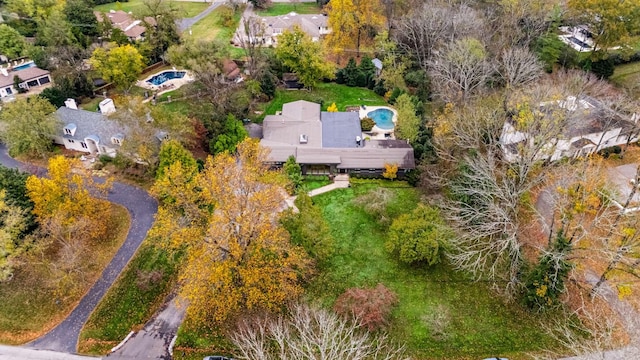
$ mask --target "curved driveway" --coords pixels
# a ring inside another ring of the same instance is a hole
[[[26,345],[27,347],[35,349],[52,350],[69,353],[75,353],[81,328],[104,295],[133,256],[153,224],[154,216],[157,211],[157,202],[145,191],[137,187],[115,182],[108,196],[109,201],[122,205],[128,210],[131,218],[131,226],[126,239],[111,261],[107,266],[100,277],[69,315],[50,332]],[[0,144],[0,164],[12,168],[16,168],[33,173],[34,168],[39,176],[44,173],[44,169],[35,168],[17,161],[8,156],[5,144]]]

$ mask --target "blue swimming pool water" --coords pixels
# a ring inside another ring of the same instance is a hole
[[[34,62],[33,61],[22,64],[20,65],[12,68],[13,71],[17,71],[29,68],[36,66]]]
[[[169,80],[173,79],[182,78],[185,76],[186,72],[184,71],[167,71],[160,73],[150,78],[147,82],[154,85],[160,85]]]
[[[378,109],[367,113],[367,117],[368,117],[374,120],[377,126],[381,129],[386,130],[390,130],[394,129],[393,116],[394,114],[392,110],[381,108],[383,109]]]

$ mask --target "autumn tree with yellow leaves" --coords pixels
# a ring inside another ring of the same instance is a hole
[[[292,245],[286,232],[278,222],[278,214],[283,206],[285,193],[282,186],[286,180],[278,173],[270,171],[264,164],[266,152],[255,140],[246,140],[239,144],[237,157],[224,153],[208,159],[203,170],[191,177],[191,169],[185,168],[178,162],[170,166],[156,184],[153,191],[158,194],[163,193],[182,194],[162,206],[157,217],[157,223],[152,232],[154,237],[167,239],[174,247],[187,246],[186,262],[181,275],[182,295],[189,300],[188,316],[195,321],[212,325],[247,309],[259,309],[278,310],[290,299],[302,294],[302,282],[311,270],[310,260],[302,248]],[[191,214],[188,218],[174,214]]]
[[[355,49],[358,58],[360,54],[361,45],[370,45],[376,34],[385,24],[384,9],[380,0],[337,0],[329,2],[324,8],[328,15],[328,23],[332,31],[327,37],[328,45],[334,52],[338,53],[348,50]]]

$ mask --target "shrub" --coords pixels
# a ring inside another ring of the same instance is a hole
[[[382,175],[385,179],[393,180],[397,178],[398,166],[397,164],[391,164],[385,163],[384,166],[385,169]]]
[[[343,294],[338,297],[334,306],[334,311],[340,315],[349,318],[355,317],[362,325],[370,331],[378,330],[388,324],[388,319],[392,309],[399,302],[396,294],[382,284],[378,284],[375,288],[351,288],[346,290]]]
[[[388,251],[398,254],[400,260],[407,263],[423,262],[430,266],[439,263],[442,256],[441,249],[447,247],[448,241],[452,235],[451,230],[446,226],[437,209],[427,206],[421,204],[409,214],[403,214],[394,220],[389,230],[388,240],[385,245]]]
[[[376,219],[379,224],[386,225],[391,221],[387,213],[387,206],[390,201],[394,199],[395,193],[388,189],[384,188],[377,188],[363,195],[359,196],[353,200],[353,203],[362,207],[364,211]]]
[[[372,119],[368,117],[364,117],[366,118],[361,119],[361,127],[362,131],[371,131],[373,127],[374,125],[375,127],[375,121]]]

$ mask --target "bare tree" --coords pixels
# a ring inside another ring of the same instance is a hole
[[[483,26],[483,22],[480,16],[475,10],[464,4],[454,4],[450,1],[438,1],[434,3],[424,4],[417,11],[412,11],[394,23],[394,35],[400,47],[411,55],[423,70],[427,70],[429,66],[428,62],[435,51],[446,44],[465,37],[479,34]]]
[[[231,340],[240,352],[239,359],[258,360],[331,360],[339,359],[362,360],[368,359],[377,360],[407,359],[404,355],[404,348],[393,346],[385,334],[372,334],[361,328],[359,323],[346,320],[332,312],[312,306],[302,305],[295,305],[290,308],[288,317],[269,318],[265,317],[258,319],[254,317],[245,320],[240,323],[237,330],[231,334]]]
[[[251,76],[255,76],[256,71],[259,64],[262,59],[263,52],[262,51],[262,40],[265,33],[265,25],[258,17],[252,16],[242,18],[240,27],[236,34],[236,40],[241,47],[243,48],[248,59],[247,68]]]
[[[454,101],[464,101],[484,86],[486,82],[492,74],[494,70],[492,63],[488,58],[488,55],[482,42],[473,38],[465,38],[446,45],[441,52],[428,61],[428,65],[430,69],[429,73],[432,78],[435,91],[442,99],[449,102]]]
[[[522,47],[516,47],[503,50],[500,62],[498,67],[498,71],[505,84],[508,92],[512,88],[526,85],[536,80],[541,76],[542,70],[542,65],[538,60],[536,55],[531,52],[527,49]]]

